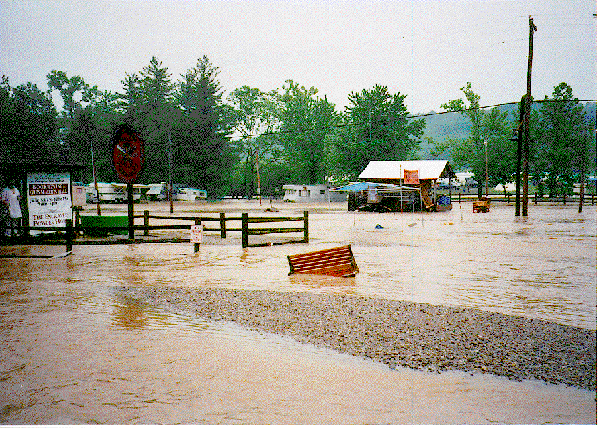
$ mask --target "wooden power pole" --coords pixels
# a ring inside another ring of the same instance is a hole
[[[531,91],[532,64],[533,56],[533,34],[537,29],[533,22],[533,19],[530,15],[529,20],[529,50],[527,76],[527,92],[525,104],[525,109],[523,121],[523,158],[523,193],[522,216],[528,216],[528,201],[529,191],[528,187],[529,177],[529,140],[530,128],[529,130],[531,107],[532,102]]]
[[[516,173],[515,206],[515,216],[521,216],[521,196],[520,192],[521,186],[521,177],[522,155],[523,126],[524,113],[525,105],[525,96],[523,96],[520,103],[519,112],[520,112],[518,126],[517,130],[518,134],[517,139],[517,152]]]

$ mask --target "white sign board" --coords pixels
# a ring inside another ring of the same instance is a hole
[[[201,225],[191,225],[190,242],[193,243],[202,243],[203,235],[203,224],[199,224]]]
[[[29,214],[29,223],[30,227],[66,227],[66,219],[72,219],[72,209],[70,173],[66,172],[60,173],[39,173],[27,173],[27,198]]]
[[[72,188],[72,205],[75,206],[85,206],[86,204],[86,195],[85,186],[73,185]]]

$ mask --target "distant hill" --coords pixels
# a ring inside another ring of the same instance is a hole
[[[426,159],[430,157],[431,144],[426,141],[427,136],[435,142],[442,142],[448,139],[460,139],[468,137],[471,125],[469,119],[463,114],[456,112],[437,114],[433,111],[424,117],[427,126],[424,131],[423,140],[418,154],[422,159]],[[589,102],[584,105],[584,111],[587,117],[596,123],[597,115],[597,104]],[[501,111],[509,113],[509,118],[513,117],[518,118],[518,104],[504,105],[499,107]],[[539,109],[541,103],[535,103],[533,109]],[[419,114],[415,114],[416,118],[418,118]]]

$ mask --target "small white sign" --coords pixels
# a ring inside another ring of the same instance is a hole
[[[72,205],[75,206],[85,206],[86,204],[86,194],[85,187],[83,186],[73,185],[72,188]]]
[[[204,227],[202,223],[199,225],[193,225],[191,226],[190,237],[190,242],[193,243],[202,243],[203,235],[203,229]]]

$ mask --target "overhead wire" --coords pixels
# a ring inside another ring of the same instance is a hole
[[[431,116],[455,113],[454,114],[470,111],[487,109],[511,105],[516,105],[520,104],[520,101],[514,101],[512,102],[508,102],[470,108],[466,108],[459,111],[451,110],[440,112],[421,113],[412,115],[407,115],[406,118],[411,119],[422,118]],[[532,100],[532,104],[539,103],[545,103],[574,102],[581,103],[585,102],[590,103],[597,103],[597,100],[593,99],[562,100],[547,99],[541,100]],[[267,132],[257,135],[250,135],[250,137],[257,137],[260,135],[274,135],[294,132],[294,130],[277,130]],[[332,127],[339,128],[354,125],[353,123],[348,122],[346,123],[337,124]],[[321,127],[314,127],[311,129],[325,129],[326,125]]]

